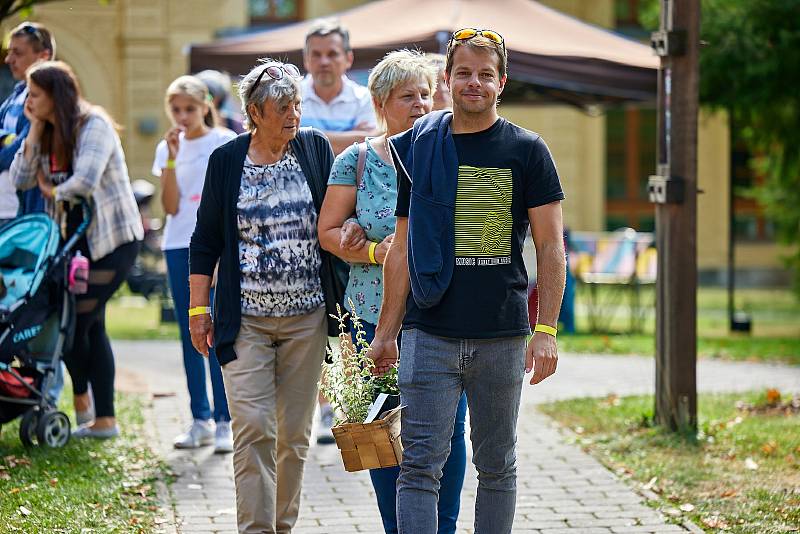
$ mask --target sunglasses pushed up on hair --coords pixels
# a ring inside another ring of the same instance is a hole
[[[251,96],[262,80],[265,73],[271,78],[277,81],[282,79],[286,75],[298,79],[303,78],[299,70],[295,65],[288,63],[280,63],[276,62],[267,64],[261,72],[251,87],[248,93],[248,98]]]
[[[505,47],[504,38],[498,33],[492,30],[486,29],[464,28],[454,32],[451,37],[451,40],[458,41],[464,41],[469,40],[478,36],[482,36],[495,43]]]

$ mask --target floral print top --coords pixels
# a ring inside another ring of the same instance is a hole
[[[394,213],[397,197],[397,182],[396,173],[392,165],[382,160],[368,142],[364,169],[361,182],[358,186],[356,201],[356,215],[358,222],[364,229],[369,240],[379,243],[395,231],[395,218]],[[362,320],[372,324],[377,324],[383,290],[382,265],[362,264],[351,264],[349,280],[345,295],[345,308],[349,298],[354,303],[355,311]],[[334,162],[327,185],[344,185],[355,186],[358,155],[358,145],[354,144],[339,155]]]

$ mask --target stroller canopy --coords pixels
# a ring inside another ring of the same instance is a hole
[[[19,217],[0,228],[0,271],[6,291],[0,300],[0,306],[7,309],[27,294],[34,294],[46,274],[46,261],[58,252],[60,238],[57,224],[46,214],[38,213]]]

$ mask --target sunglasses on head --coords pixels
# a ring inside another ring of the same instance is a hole
[[[295,65],[288,63],[270,63],[263,69],[251,87],[248,93],[248,98],[252,95],[256,88],[260,83],[265,73],[271,78],[275,80],[281,80],[286,75],[298,79],[303,78],[299,70]]]
[[[492,30],[485,29],[485,30],[470,28],[464,28],[454,32],[452,35],[451,40],[458,41],[464,41],[469,40],[477,36],[482,36],[495,43],[504,46],[504,38],[498,33]]]
[[[33,37],[40,42],[43,43],[44,39],[41,31],[32,25],[27,24],[21,27],[21,31],[28,35]]]

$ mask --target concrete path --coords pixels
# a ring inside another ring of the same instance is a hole
[[[568,534],[686,532],[684,527],[668,524],[660,514],[646,506],[642,497],[581,449],[550,420],[536,411],[534,404],[562,398],[649,393],[653,391],[654,369],[653,358],[573,355],[562,355],[556,375],[537,387],[526,386],[519,425],[519,488],[514,533]],[[128,389],[152,393],[154,400],[151,415],[157,437],[156,447],[179,477],[170,489],[175,522],[170,530],[185,533],[236,532],[231,455],[213,455],[209,447],[195,451],[175,451],[171,440],[191,421],[178,342],[114,342],[119,380]],[[302,504],[295,534],[346,534],[360,532],[379,534],[383,532],[367,472],[345,473],[336,445],[322,446],[312,445],[306,470]],[[774,387],[787,392],[800,390],[800,367],[791,367],[703,360],[699,363],[698,382],[700,391],[732,391]],[[477,483],[475,470],[468,464],[458,533],[472,533],[474,500]]]

